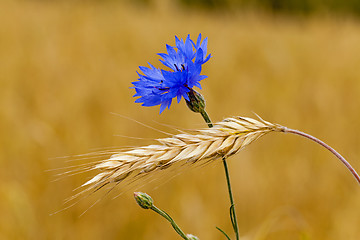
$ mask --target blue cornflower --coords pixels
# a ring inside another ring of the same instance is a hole
[[[211,55],[206,56],[207,52],[207,37],[201,42],[201,34],[199,34],[196,44],[190,39],[190,35],[188,35],[185,41],[175,36],[176,47],[166,45],[167,53],[161,53],[157,54],[161,57],[160,61],[171,70],[164,70],[156,68],[149,63],[149,67],[139,67],[143,74],[138,73],[139,77],[138,81],[132,82],[136,91],[135,97],[140,97],[134,102],[138,103],[142,103],[142,106],[151,106],[160,105],[160,114],[167,106],[169,109],[172,102],[172,99],[176,97],[179,103],[183,96],[185,100],[190,101],[188,94],[195,86],[201,89],[200,81],[208,77],[204,75],[200,75],[202,69],[202,65],[210,59]]]

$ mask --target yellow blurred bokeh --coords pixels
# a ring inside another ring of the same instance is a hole
[[[207,110],[213,121],[236,115],[254,117],[253,111],[271,122],[302,130],[320,138],[342,153],[356,169],[360,169],[360,22],[352,18],[315,15],[308,17],[280,16],[253,11],[207,11],[199,9],[186,9],[170,1],[158,0],[147,6],[137,3],[109,1],[105,2],[85,2],[1,1],[0,6],[0,195],[0,239],[180,239],[166,221],[154,213],[139,208],[133,199],[132,190],[146,192],[153,197],[157,206],[167,211],[186,233],[191,233],[202,239],[225,239],[216,226],[231,234],[231,225],[228,215],[229,204],[223,168],[220,161],[205,167],[185,171],[177,176],[163,174],[162,181],[136,186],[113,200],[122,189],[115,189],[109,198],[104,190],[94,198],[84,199],[70,209],[51,215],[64,207],[62,201],[73,194],[72,190],[88,179],[91,174],[73,176],[55,181],[56,173],[47,170],[61,168],[77,163],[59,157],[85,153],[109,147],[135,146],[153,143],[152,139],[165,135],[115,114],[123,115],[165,131],[175,133],[174,128],[187,129],[206,127],[200,116],[189,111],[183,101],[160,114],[158,107],[147,108],[134,103],[131,82],[137,80],[138,65],[144,66],[149,62],[160,68],[156,53],[165,52],[165,43],[174,45],[174,35],[184,38],[189,34],[194,38],[200,33],[209,38],[208,52],[214,55],[202,70],[209,77],[202,82],[202,93],[207,101]],[[230,169],[241,236],[245,239],[298,239],[357,240],[360,235],[360,189],[355,180],[333,155],[314,143],[296,136],[274,133],[265,136],[229,160]],[[104,196],[102,200],[82,215],[95,201]],[[115,135],[141,138],[140,140]]]

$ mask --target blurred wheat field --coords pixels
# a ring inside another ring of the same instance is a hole
[[[305,131],[327,142],[347,158],[356,169],[360,170],[360,111],[360,23],[353,19],[316,16],[310,18],[282,17],[253,12],[208,12],[200,10],[186,10],[168,2],[159,0],[148,7],[115,2],[99,3],[85,3],[6,1],[0,2],[0,143],[0,239],[177,239],[177,235],[165,221],[153,213],[140,209],[134,201],[130,190],[115,199],[105,198],[79,218],[95,199],[84,200],[66,211],[50,216],[54,212],[62,208],[62,201],[91,175],[74,176],[53,182],[55,174],[46,170],[72,165],[65,159],[55,157],[86,153],[98,148],[145,145],[152,143],[151,139],[164,137],[162,134],[110,113],[118,113],[166,131],[174,133],[166,124],[180,128],[198,128],[205,127],[200,116],[189,111],[183,102],[174,104],[160,116],[158,107],[145,108],[133,102],[131,84],[137,77],[138,66],[151,63],[160,68],[156,54],[165,51],[165,43],[174,44],[174,35],[184,38],[189,32],[193,38],[200,32],[209,38],[208,52],[214,56],[204,67],[204,74],[209,76],[202,84],[208,112],[215,122],[230,116],[253,116],[253,111],[270,121]],[[281,134],[269,134],[229,160],[240,230],[244,239],[357,239],[360,234],[360,188],[343,166],[328,152],[316,145],[298,137]],[[215,226],[231,232],[225,179],[221,162],[216,162],[209,166],[184,172],[178,176],[165,176],[165,183],[151,183],[133,190],[146,192],[152,196],[159,207],[167,211],[187,233],[192,233],[202,239],[224,239]],[[139,140],[114,136],[118,134],[144,139]]]

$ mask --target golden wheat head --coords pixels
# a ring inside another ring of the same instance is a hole
[[[161,170],[180,164],[183,165],[192,165],[200,163],[206,163],[224,157],[228,157],[235,154],[240,150],[249,144],[265,134],[274,131],[283,131],[283,127],[279,125],[270,123],[261,119],[257,120],[244,117],[233,117],[214,124],[213,128],[209,128],[192,131],[192,134],[184,133],[178,134],[168,138],[156,139],[160,144],[138,147],[119,152],[113,155],[108,159],[100,161],[86,168],[86,171],[93,170],[100,172],[82,185],[85,189],[78,194],[90,191],[95,191],[110,183],[118,183],[126,179],[139,178],[147,176]]]

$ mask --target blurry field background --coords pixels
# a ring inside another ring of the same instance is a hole
[[[206,167],[186,171],[174,178],[165,172],[161,180],[134,189],[112,200],[122,189],[117,189],[85,214],[79,217],[96,199],[103,196],[102,192],[61,213],[49,215],[63,207],[63,200],[73,194],[72,190],[89,178],[91,174],[70,177],[54,182],[56,172],[46,170],[77,164],[58,157],[90,152],[99,148],[146,145],[165,135],[110,113],[119,113],[159,129],[176,133],[161,123],[187,129],[206,127],[200,116],[189,111],[183,101],[160,115],[158,107],[146,108],[134,103],[131,82],[137,79],[138,65],[144,66],[149,62],[160,68],[156,53],[165,52],[165,43],[174,45],[174,35],[185,38],[189,32],[194,39],[200,33],[209,38],[208,52],[214,56],[203,68],[203,73],[210,77],[202,82],[202,93],[207,100],[207,110],[214,122],[233,115],[254,117],[253,111],[267,120],[305,131],[325,141],[345,156],[360,171],[360,23],[357,14],[360,6],[336,6],[340,1],[331,1],[331,7],[321,8],[323,1],[306,1],[307,6],[281,8],[282,1],[267,1],[281,5],[262,5],[257,1],[244,7],[231,1],[216,1],[204,2],[151,0],[131,2],[100,1],[0,1],[0,239],[180,239],[166,221],[154,213],[139,208],[133,200],[132,191],[145,191],[154,198],[156,205],[168,212],[186,233],[192,233],[202,239],[226,239],[214,228],[217,226],[232,234],[228,211],[229,205],[223,168],[220,160]],[[326,150],[315,144],[296,136],[273,133],[265,136],[229,160],[231,174],[241,235],[246,239],[360,239],[360,188],[348,171]],[[145,138],[139,141],[116,135]]]

